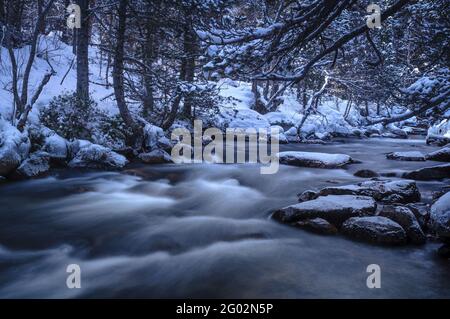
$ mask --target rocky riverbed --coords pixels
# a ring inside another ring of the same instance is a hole
[[[428,167],[441,166],[447,163],[430,160],[402,161],[387,158],[387,153],[419,151],[427,157],[443,147],[428,146],[422,139],[372,139],[343,139],[320,145],[287,144],[282,146],[281,152],[299,152],[341,154],[351,157],[329,156],[326,168],[317,168],[316,156],[303,157],[281,166],[277,175],[260,175],[259,165],[215,165],[203,164],[181,165],[170,164],[160,165],[129,164],[123,171],[105,172],[75,168],[51,170],[49,176],[38,179],[0,183],[0,297],[284,297],[288,298],[335,297],[396,297],[450,298],[450,264],[446,258],[448,231],[446,215],[449,194],[445,192],[450,180],[444,175],[431,180],[402,178],[406,174]],[[82,270],[82,289],[66,289],[67,264],[78,263]],[[370,263],[380,265],[382,273],[382,289],[368,289],[366,285],[367,267]],[[281,224],[270,216],[276,211],[286,211],[290,219]]]

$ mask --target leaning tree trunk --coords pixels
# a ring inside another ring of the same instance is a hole
[[[77,4],[80,6],[81,12],[81,28],[77,29],[76,45],[77,65],[77,95],[79,99],[85,102],[89,100],[89,64],[88,57],[89,35],[89,29],[90,31],[89,22],[89,0],[77,0]]]
[[[142,145],[142,136],[143,136],[141,127],[134,121],[129,110],[125,99],[124,82],[124,51],[126,27],[126,19],[128,0],[119,0],[118,17],[118,25],[116,37],[117,39],[114,57],[114,62],[112,76],[113,74],[113,82],[114,92],[121,117],[127,126],[130,127],[133,132],[133,136],[129,137],[128,144],[135,148],[140,148]]]

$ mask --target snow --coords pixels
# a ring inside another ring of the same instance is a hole
[[[277,156],[282,164],[286,164],[291,165],[308,167],[335,168],[340,167],[345,165],[351,163],[352,160],[350,156],[343,154],[335,154],[321,153],[311,152],[289,151],[277,153]]]
[[[13,126],[8,122],[0,117],[0,176],[5,176],[18,167],[21,162],[28,156],[31,145],[26,133],[22,133]]]
[[[76,155],[73,158],[69,163],[69,167],[94,168],[121,168],[125,166],[128,162],[125,157],[103,146],[96,144],[90,142],[85,140],[76,140],[71,146],[73,150],[72,153]]]
[[[422,153],[418,151],[409,151],[405,152],[395,152],[387,154],[386,158],[395,160],[412,161],[425,161],[425,155]]]
[[[432,126],[428,129],[428,132],[427,139],[435,137],[446,138],[450,139],[450,121],[447,119],[445,119],[440,122],[439,123]]]
[[[338,226],[351,217],[375,214],[376,204],[373,198],[365,196],[345,195],[329,195],[331,196],[320,197],[316,199],[289,206],[276,211],[272,216],[275,219],[285,223],[291,223],[301,220],[317,218],[322,218],[336,226]]]

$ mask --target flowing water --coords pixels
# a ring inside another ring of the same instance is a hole
[[[281,166],[277,175],[261,175],[258,165],[212,165],[204,164],[147,166],[135,164],[121,172],[103,172],[64,170],[54,172],[48,178],[0,184],[0,297],[55,298],[75,297],[264,298],[373,298],[386,297],[399,298],[420,297],[450,298],[450,263],[436,256],[437,243],[430,242],[423,246],[381,247],[349,240],[341,236],[323,236],[278,224],[268,218],[271,210],[296,202],[296,194],[304,190],[364,180],[353,176],[354,171],[365,168],[381,172],[399,172],[430,165],[434,162],[402,162],[385,160],[385,152],[416,150],[426,152],[436,150],[419,139],[402,140],[372,139],[337,141],[328,145],[286,145],[281,150],[300,150],[347,154],[364,162],[345,169],[330,170]],[[368,264],[379,264],[381,268],[381,289],[368,289],[366,284]],[[68,264],[78,264],[81,268],[81,289],[68,289],[66,285]],[[444,182],[418,182],[425,201],[431,201],[431,192],[445,186]]]

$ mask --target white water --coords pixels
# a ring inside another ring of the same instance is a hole
[[[384,152],[418,150],[425,152],[436,149],[424,145],[423,140],[371,140],[350,141],[323,146],[287,145],[284,150],[301,150],[347,154],[364,162],[345,170],[324,170],[282,166],[277,175],[261,175],[258,165],[198,165],[135,166],[121,173],[62,171],[49,178],[0,185],[0,297],[60,298],[65,297],[182,297],[236,298],[283,297],[289,298],[412,297],[450,297],[450,264],[434,255],[438,244],[430,243],[421,247],[387,248],[350,241],[340,236],[326,237],[281,225],[268,219],[271,210],[296,202],[296,194],[304,190],[317,188],[335,183],[344,184],[362,180],[351,175],[358,169],[368,168],[381,172],[409,170],[432,163],[399,162],[385,160]],[[380,264],[382,272],[382,289],[371,290],[366,287],[366,267],[372,263]],[[82,289],[66,288],[66,266],[72,263],[80,264],[82,272]],[[446,182],[418,183],[426,201],[430,200],[431,191],[443,186]]]

